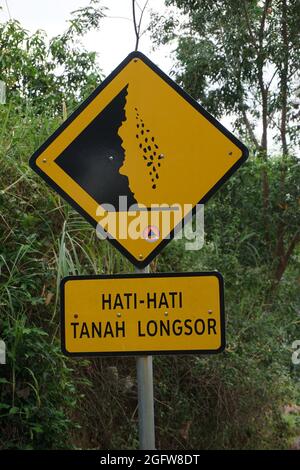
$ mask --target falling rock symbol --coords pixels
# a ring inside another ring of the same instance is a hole
[[[154,191],[157,187],[159,178],[159,169],[161,166],[161,161],[163,157],[159,150],[159,146],[156,140],[155,136],[152,135],[150,130],[145,124],[144,120],[143,120],[137,107],[135,107],[136,116],[136,138],[138,139],[141,158],[143,158],[147,167],[149,174],[149,182],[151,182],[151,186]],[[157,236],[154,233],[153,236]]]

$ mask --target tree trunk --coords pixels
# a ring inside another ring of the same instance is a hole
[[[288,48],[289,46],[287,26],[287,0],[282,0],[282,18],[281,31],[283,51],[283,62],[282,69],[280,75],[280,84],[281,112],[281,123],[280,127],[281,139],[283,155],[285,156],[288,154],[287,135],[287,115],[288,75],[289,56],[289,52]]]

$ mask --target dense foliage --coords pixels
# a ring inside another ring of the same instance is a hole
[[[6,85],[8,98],[19,104],[29,103],[35,107],[35,112],[56,111],[61,112],[63,106],[73,107],[91,92],[99,81],[100,71],[96,61],[96,53],[85,50],[80,40],[85,33],[93,28],[98,28],[100,22],[104,15],[104,9],[99,7],[99,0],[92,0],[88,7],[81,8],[73,12],[72,17],[65,32],[55,37],[49,39],[43,29],[31,34],[15,19],[0,24],[0,78]]]
[[[99,77],[84,70],[76,66],[76,56],[69,52],[75,61],[70,76],[67,69],[54,76],[42,90],[44,68],[33,67],[32,74],[41,71],[41,81],[36,77],[36,86],[26,66],[18,68],[19,61],[12,68],[13,54],[0,63],[0,77],[8,86],[7,105],[0,105],[0,337],[7,342],[8,364],[0,367],[0,448],[138,448],[137,415],[137,390],[134,358],[109,358],[85,361],[66,359],[59,350],[59,280],[67,274],[81,274],[129,272],[133,267],[105,241],[99,241],[88,224],[42,182],[28,167],[28,157],[66,117],[61,107],[62,98],[72,106],[84,97],[91,85],[95,86]],[[151,266],[151,270],[170,271],[220,270],[225,280],[227,348],[225,353],[212,357],[194,356],[158,357],[154,359],[157,448],[290,448],[299,433],[300,377],[299,366],[293,366],[291,360],[292,342],[300,337],[299,269],[300,265],[299,247],[295,244],[280,278],[276,276],[278,261],[275,250],[278,239],[277,227],[284,224],[284,243],[290,242],[299,222],[299,165],[293,154],[257,158],[257,152],[252,152],[249,160],[212,199],[205,208],[205,245],[201,251],[185,251],[185,240],[173,241]],[[264,200],[261,196],[263,171],[268,175],[269,243],[265,238]],[[12,26],[22,30],[20,25],[10,23],[0,25],[1,32]],[[89,29],[91,20],[84,14],[83,25]],[[71,76],[79,70],[81,77],[76,83]],[[30,88],[24,85],[23,78],[29,74]],[[202,2],[180,2],[196,6]],[[68,79],[74,86],[68,93]],[[97,70],[93,58],[90,68]],[[11,49],[14,33],[9,38]],[[282,186],[283,171],[286,183]],[[23,51],[24,43],[17,45]],[[56,93],[54,84],[60,84]]]

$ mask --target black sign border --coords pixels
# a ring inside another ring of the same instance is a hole
[[[170,86],[210,122],[242,151],[242,156],[230,169],[211,189],[197,204],[205,204],[215,193],[233,174],[247,159],[249,152],[246,146],[241,142],[206,110],[149,59],[138,50],[129,54],[120,64],[94,91],[66,120],[40,147],[31,157],[29,161],[29,165],[34,171],[78,212],[95,228],[97,227],[97,222],[47,175],[36,164],[36,160],[46,149],[70,124],[121,71],[131,60],[140,59],[165,81]],[[140,268],[147,266],[174,237],[179,230],[183,227],[182,223],[185,224],[196,214],[196,205],[175,228],[169,233],[168,237],[161,241],[157,247],[143,260],[137,259],[129,252],[115,239],[111,235],[106,239],[125,256],[131,263]]]
[[[225,315],[224,292],[224,281],[222,275],[217,271],[213,271],[211,272],[173,273],[137,273],[125,274],[103,275],[69,276],[63,278],[60,283],[61,321],[61,347],[63,354],[70,357],[74,357],[125,356],[165,355],[180,355],[215,354],[223,352],[226,346],[225,331]],[[219,349],[213,350],[182,350],[146,351],[98,352],[86,353],[82,352],[76,353],[67,351],[66,347],[65,322],[65,285],[68,281],[98,279],[123,279],[146,278],[162,278],[185,277],[208,277],[210,276],[218,277],[217,278],[219,282],[220,302],[221,332],[221,345]]]

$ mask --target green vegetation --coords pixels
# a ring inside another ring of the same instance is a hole
[[[65,55],[61,63],[41,36],[26,52],[26,41],[31,39],[19,24],[10,22],[0,25],[0,50],[5,51],[0,61],[0,77],[8,86],[7,104],[0,107],[0,337],[7,342],[8,363],[0,366],[0,448],[27,449],[84,448],[138,448],[137,393],[134,358],[111,358],[87,360],[72,360],[61,355],[59,339],[59,282],[62,277],[69,274],[132,272],[131,264],[105,241],[99,241],[91,227],[38,178],[28,167],[28,157],[61,124],[67,113],[101,80],[94,56],[78,47],[77,53],[63,40],[59,47]],[[224,275],[227,333],[227,351],[216,357],[193,356],[155,357],[154,365],[157,448],[237,448],[289,448],[299,433],[300,369],[291,362],[292,342],[300,337],[300,261],[298,237],[300,215],[299,160],[293,155],[294,121],[285,116],[288,152],[278,151],[275,156],[261,141],[256,145],[240,118],[236,129],[249,140],[252,150],[249,160],[205,207],[205,247],[199,251],[184,251],[184,240],[173,241],[150,267],[154,271],[173,271],[218,270]],[[82,34],[91,27],[98,27],[102,14],[95,18],[96,1],[75,15],[72,34]],[[191,57],[188,68],[181,60],[182,76],[178,78],[188,88],[187,77],[194,72],[189,67],[196,63],[192,54],[202,50],[194,45],[184,48],[184,61]],[[187,5],[186,13],[201,15],[200,7],[208,2],[178,2]],[[201,99],[208,89],[200,83],[196,96]],[[276,113],[281,116],[283,101],[278,100]],[[60,63],[66,64],[59,74],[53,72]],[[295,95],[295,88],[288,90],[290,103]],[[218,15],[203,16],[207,24]],[[276,46],[277,40],[274,34],[268,39]],[[287,116],[296,110],[287,105]],[[253,9],[253,14],[261,15],[263,11]],[[211,76],[207,75],[206,84],[210,84]],[[197,79],[189,79],[196,87]],[[86,59],[89,65],[79,66]],[[39,66],[38,55],[44,59]],[[238,112],[224,106],[223,110]],[[226,17],[235,18],[232,11]],[[197,27],[196,17],[190,16]]]

